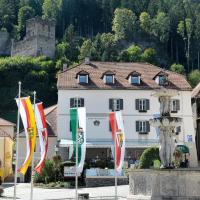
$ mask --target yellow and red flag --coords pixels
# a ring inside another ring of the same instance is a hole
[[[26,137],[26,145],[27,149],[26,156],[25,160],[23,164],[18,170],[19,173],[25,174],[31,162],[33,155],[35,147],[36,139],[36,123],[33,108],[30,99],[30,97],[22,97],[24,98],[16,99],[17,105],[19,105],[18,102],[20,99],[20,114],[24,128],[25,133]]]

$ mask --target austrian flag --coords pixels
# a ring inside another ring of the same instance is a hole
[[[35,171],[40,174],[45,164],[45,161],[48,149],[48,135],[46,121],[45,117],[42,103],[37,103],[35,106],[35,115],[37,127],[39,139],[40,142],[41,156],[40,162],[38,164],[35,168]]]
[[[118,172],[121,172],[123,165],[124,161],[125,147],[125,136],[123,120],[122,115],[120,111],[115,111],[117,112],[110,112],[109,117],[110,124],[112,131],[112,137],[114,142],[115,140],[116,154],[116,168]]]

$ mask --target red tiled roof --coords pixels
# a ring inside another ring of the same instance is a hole
[[[58,74],[58,80],[57,85],[58,89],[86,89],[90,90],[91,89],[123,89],[134,90],[147,89],[145,90],[152,89],[157,89],[161,87],[153,79],[158,73],[163,72],[168,74],[169,85],[165,86],[167,88],[181,90],[192,90],[190,85],[184,76],[171,71],[165,70],[150,64],[146,63],[126,63],[104,62],[90,62],[90,64],[81,64],[75,67],[62,72]],[[133,85],[128,82],[126,78],[133,70],[141,74],[141,85]],[[78,72],[84,70],[88,72],[90,80],[88,84],[80,85],[75,78],[75,77]],[[106,71],[111,71],[115,73],[115,84],[111,85],[105,84],[101,78]]]
[[[0,126],[15,126],[15,124],[2,118],[0,118]]]
[[[192,94],[192,98],[200,98],[200,83],[193,89]]]

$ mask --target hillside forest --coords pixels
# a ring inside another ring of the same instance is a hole
[[[25,35],[25,21],[35,16],[40,16],[45,19],[54,20],[56,24],[56,56],[54,60],[43,57],[34,58],[16,57],[4,57],[0,58],[0,99],[1,97],[0,111],[4,114],[9,110],[14,111],[16,106],[13,99],[17,93],[17,83],[20,79],[23,83],[24,91],[31,96],[34,89],[38,92],[38,98],[45,102],[46,106],[55,104],[57,100],[56,79],[56,73],[62,69],[64,63],[69,67],[73,66],[83,61],[85,57],[90,57],[91,60],[98,61],[139,62],[149,62],[165,69],[169,69],[178,73],[186,75],[192,86],[195,87],[200,80],[200,0],[91,0],[0,0],[0,30],[8,32],[14,40],[21,40]]]

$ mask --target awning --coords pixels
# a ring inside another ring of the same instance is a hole
[[[181,152],[187,154],[185,153],[189,153],[189,148],[185,145],[177,145],[176,148],[177,149],[181,151]]]
[[[128,139],[125,141],[126,147],[127,148],[146,148],[152,146],[157,146],[159,143],[159,141],[154,139],[147,139],[149,140],[141,139],[137,139],[139,140],[133,139]],[[98,139],[87,139],[87,140],[86,144],[87,148],[111,148],[113,145],[113,140],[111,139],[102,139],[96,138]],[[69,139],[61,139],[59,143],[59,147],[71,147],[73,145],[73,141]]]

